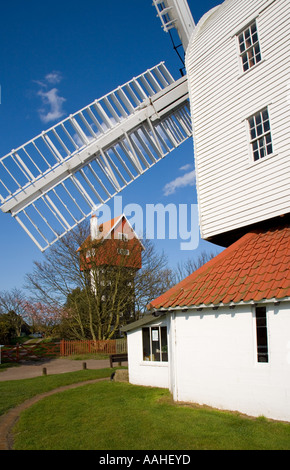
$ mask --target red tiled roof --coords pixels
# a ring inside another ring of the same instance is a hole
[[[257,302],[268,299],[281,299],[290,296],[290,225],[266,231],[258,230],[249,232],[236,242],[181,282],[152,302],[148,307],[156,309],[174,307],[182,307],[206,305],[215,305],[254,301]]]

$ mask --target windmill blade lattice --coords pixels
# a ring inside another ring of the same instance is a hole
[[[66,233],[72,229],[192,135],[186,76],[175,82],[163,63],[161,63],[61,122],[4,157],[0,158],[0,199],[2,211],[11,213],[42,251],[46,249]]]

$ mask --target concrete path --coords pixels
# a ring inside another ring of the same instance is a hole
[[[80,360],[60,359],[48,359],[36,362],[27,362],[22,365],[16,367],[12,367],[0,373],[0,381],[17,380],[37,377],[42,375],[43,368],[46,368],[48,375],[53,374],[59,374],[67,372],[74,372],[82,369],[84,361],[86,364],[88,369],[99,369],[110,368],[110,363],[109,359],[101,360],[95,360],[91,359],[82,361]],[[125,367],[128,363],[122,363]]]
[[[77,384],[73,384],[61,387],[34,397],[27,400],[17,407],[12,409],[4,415],[0,417],[0,450],[12,450],[13,446],[12,430],[20,416],[21,412],[25,410],[42,399],[49,396],[63,391],[98,382],[106,380],[109,380],[109,378],[98,379],[82,382]],[[74,360],[69,362],[75,362]],[[101,362],[100,360],[95,362]]]

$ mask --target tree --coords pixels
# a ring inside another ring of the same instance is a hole
[[[8,315],[9,319],[10,326],[15,332],[15,336],[20,336],[21,334],[22,328],[25,323],[25,318],[24,299],[24,295],[22,291],[16,288],[15,288],[10,291],[4,291],[0,292],[0,314]]]
[[[61,239],[46,252],[45,259],[42,263],[34,262],[34,271],[26,276],[26,287],[30,289],[36,301],[60,308],[64,307],[60,328],[64,336],[72,338],[100,340],[112,338],[118,336],[120,327],[139,318],[140,313],[145,311],[147,303],[172,285],[171,278],[171,272],[167,267],[167,261],[164,254],[158,255],[151,241],[145,242],[145,251],[143,251],[143,268],[138,272],[137,265],[134,260],[138,260],[137,246],[141,246],[138,240],[136,245],[120,240],[110,244],[106,242],[98,243],[91,243],[88,236],[88,224],[79,226],[73,231]],[[119,256],[117,263],[114,249],[114,243],[118,244],[118,250],[124,256]],[[127,250],[129,251],[131,263],[128,264]],[[105,252],[105,262],[100,264],[100,259],[104,258]]]
[[[15,329],[10,320],[10,314],[8,313],[6,314],[0,314],[0,343],[3,344],[8,344],[10,343],[12,338],[16,336],[17,336]]]
[[[175,270],[175,282],[178,283],[197,270],[217,255],[212,252],[208,253],[204,251],[196,258],[188,258],[185,262],[179,263],[178,264]]]
[[[167,257],[164,252],[158,253],[154,244],[151,240],[144,240],[143,242],[145,249],[142,258],[142,269],[136,274],[135,285],[135,296],[137,316],[143,315],[146,311],[146,307],[150,302],[161,295],[169,289],[175,284],[175,279],[173,271],[168,266],[168,262]]]
[[[42,302],[33,302],[26,299],[23,303],[23,308],[25,312],[25,317],[30,326],[33,333],[38,332],[42,332],[43,334],[48,336],[54,333],[60,322],[62,317],[63,312],[62,308],[41,303]]]

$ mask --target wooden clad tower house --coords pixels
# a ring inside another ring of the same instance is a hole
[[[101,302],[107,301],[109,296],[115,296],[118,290],[119,302],[125,310],[122,313],[123,321],[127,322],[135,318],[135,277],[137,272],[142,266],[142,257],[143,245],[128,221],[125,215],[122,215],[99,225],[97,216],[92,216],[90,223],[90,234],[78,250],[80,261],[80,270],[85,274],[88,284],[95,295],[100,297]]]
[[[223,252],[149,305],[150,314],[139,321],[125,327],[128,339],[129,361],[129,376],[132,383],[170,388],[175,400],[198,403],[229,410],[236,410],[254,416],[262,415],[274,419],[290,421],[290,228],[289,224],[290,202],[290,73],[289,64],[290,42],[290,3],[285,0],[226,0],[203,16],[197,25],[193,24],[185,46],[185,58],[192,118],[201,238],[226,247]],[[164,13],[170,11],[181,39],[187,9],[185,0],[169,0],[162,2],[156,0],[156,8],[163,2]],[[163,16],[164,30],[171,23]]]
[[[99,225],[97,217],[95,215],[91,217],[90,226],[90,234],[78,250],[80,254],[80,266],[81,270],[90,269],[94,266],[100,268],[107,266],[121,267],[123,269],[130,269],[134,271],[141,269],[142,265],[142,251],[144,247],[124,214]]]

